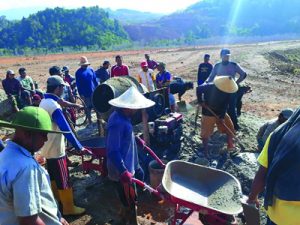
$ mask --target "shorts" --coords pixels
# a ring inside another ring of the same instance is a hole
[[[56,184],[58,189],[62,190],[70,188],[69,179],[69,173],[67,165],[66,156],[63,156],[63,157],[56,159],[47,159],[47,168],[50,178],[51,181],[55,181]]]
[[[232,136],[230,132],[213,116],[208,116],[202,115],[201,126],[201,136],[203,139],[207,139],[213,134],[215,125],[217,125],[219,132],[227,134],[228,136]],[[228,114],[226,114],[224,119],[225,123],[226,126],[230,129],[232,133],[236,133],[235,132],[234,126]]]
[[[176,102],[175,98],[173,94],[169,93],[169,102],[170,106],[177,104],[176,103]]]

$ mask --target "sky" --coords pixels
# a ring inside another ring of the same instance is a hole
[[[117,9],[124,8],[131,9],[148,12],[166,13],[171,13],[185,8],[199,1],[200,0],[0,0],[0,11],[12,11],[13,9],[28,8],[35,8],[42,9],[48,7],[55,7],[76,8],[84,6],[93,6],[97,5],[102,8],[106,8]]]

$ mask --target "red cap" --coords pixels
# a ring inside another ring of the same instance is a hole
[[[146,61],[143,61],[143,63],[142,61],[140,65],[142,68],[147,67],[148,67],[148,63]]]

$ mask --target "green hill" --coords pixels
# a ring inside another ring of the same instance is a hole
[[[149,41],[157,39],[172,39],[185,37],[200,38],[204,38],[227,35],[238,36],[263,36],[283,34],[300,34],[300,13],[299,15],[300,4],[300,0],[243,0],[204,0],[191,6],[185,10],[163,17],[154,23],[150,22],[139,25],[128,25],[124,27],[133,40],[144,40]]]
[[[0,20],[0,49],[22,49],[27,48],[34,49],[38,48],[55,49],[65,47],[76,48],[80,49],[81,47],[97,49],[106,49],[112,46],[128,42],[129,40],[128,36],[126,32],[118,21],[114,19],[110,19],[108,13],[97,7],[86,8],[85,7],[78,9],[62,9],[64,8],[46,9],[21,20],[13,22],[7,22],[4,17],[2,20],[4,25],[1,27],[1,17]]]

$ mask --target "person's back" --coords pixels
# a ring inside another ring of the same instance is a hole
[[[77,70],[75,75],[76,79],[77,88],[80,95],[86,97],[91,97],[93,93],[97,86],[96,76],[95,75],[94,70],[90,67],[82,67]]]

